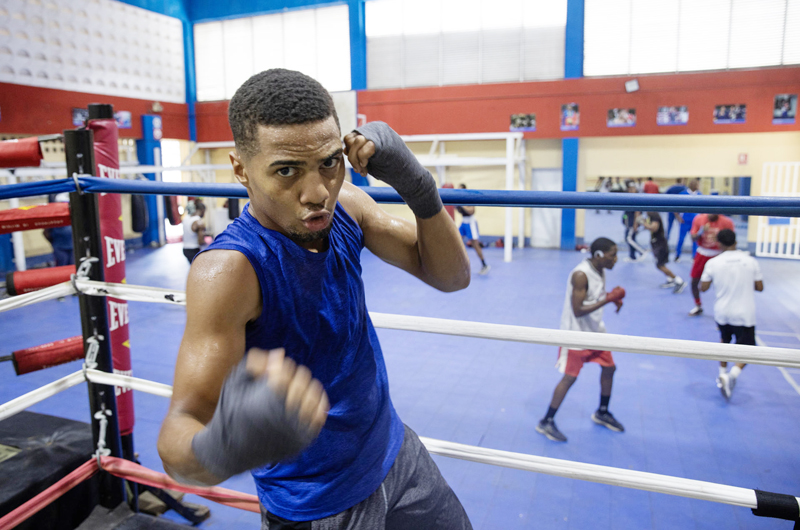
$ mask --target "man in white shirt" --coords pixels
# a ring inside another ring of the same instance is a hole
[[[737,344],[755,345],[755,291],[763,291],[763,277],[757,261],[746,252],[737,250],[735,233],[729,229],[719,230],[716,238],[722,253],[707,262],[701,278],[701,291],[706,292],[714,282],[716,299],[714,307],[715,320],[721,333],[721,342],[730,343],[735,334]],[[721,362],[717,385],[726,399],[730,398],[735,382],[746,364],[738,363],[727,373],[727,362]]]
[[[205,236],[205,226],[202,220],[205,212],[205,206],[201,201],[197,200],[188,202],[186,213],[182,221],[183,229],[183,252],[190,264],[196,255],[200,252]]]

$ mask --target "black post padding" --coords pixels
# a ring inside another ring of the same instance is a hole
[[[88,120],[101,119],[114,119],[113,105],[107,104],[90,103],[88,106]]]
[[[767,492],[759,490],[754,490],[756,494],[757,504],[757,508],[751,510],[755,516],[774,518],[800,522],[800,507],[796,497],[790,495]]]
[[[104,281],[103,259],[98,196],[92,193],[82,194],[73,191],[70,195],[70,209],[74,251],[77,267],[86,258],[98,258],[89,271],[88,280]],[[96,359],[97,369],[109,373],[114,372],[105,297],[88,296],[79,293],[79,301],[82,331],[84,343],[96,334],[103,337],[99,342],[99,351]],[[94,445],[99,441],[100,423],[94,415],[103,408],[111,413],[108,419],[105,442],[112,456],[123,457],[119,428],[114,386],[88,383]],[[93,139],[93,131],[86,129],[64,131],[65,151],[68,175],[78,174],[95,175],[95,163]],[[123,480],[107,473],[101,473],[100,504],[110,510],[125,500]]]
[[[239,217],[240,214],[239,199],[228,199],[228,212],[229,220],[234,220]]]
[[[14,284],[14,271],[6,273],[6,287],[7,293],[11,296],[18,296]]]

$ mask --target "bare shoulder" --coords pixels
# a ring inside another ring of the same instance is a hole
[[[254,269],[245,255],[238,251],[218,249],[200,253],[192,264],[187,281],[187,310],[191,312],[195,308],[203,308],[205,312],[243,318],[247,321],[254,319],[260,314],[261,304],[260,284]]]
[[[583,271],[578,270],[573,272],[571,278],[571,283],[573,287],[584,288],[588,286],[588,279],[586,275]]]
[[[345,181],[340,191],[339,198],[339,202],[347,212],[359,225],[363,226],[364,217],[374,211],[378,206],[372,198],[368,194],[358,187],[349,182]]]

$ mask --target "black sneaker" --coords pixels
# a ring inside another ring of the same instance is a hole
[[[624,432],[624,428],[622,424],[617,421],[609,411],[603,412],[598,410],[593,413],[591,417],[592,421],[600,425],[604,426],[613,431],[620,432]]]
[[[542,419],[536,427],[537,432],[544,435],[550,440],[558,442],[566,442],[567,440],[566,436],[561,433],[556,426],[553,419]]]

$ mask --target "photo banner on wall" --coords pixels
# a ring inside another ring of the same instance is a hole
[[[531,132],[536,131],[536,114],[512,114],[510,117],[510,132]]]
[[[714,110],[713,119],[714,124],[730,124],[745,123],[746,119],[746,104],[728,104],[726,105],[717,105]]]
[[[636,125],[636,108],[614,108],[608,110],[607,117],[607,127],[632,127]]]
[[[663,126],[682,125],[687,125],[689,118],[688,106],[663,106],[658,108],[657,118],[656,119],[657,125]]]
[[[560,122],[562,131],[573,131],[579,129],[580,119],[579,105],[576,103],[569,103],[561,105],[561,113]]]
[[[795,124],[796,116],[797,112],[798,96],[797,94],[779,94],[775,96],[774,101],[773,118],[772,123],[776,125],[785,124]]]

